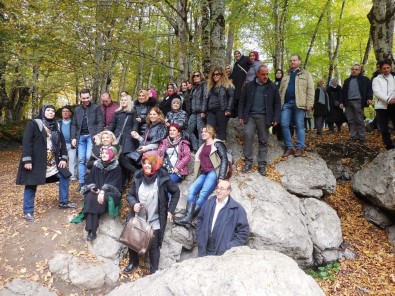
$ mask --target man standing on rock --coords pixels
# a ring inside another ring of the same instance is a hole
[[[103,114],[99,106],[91,102],[90,90],[84,88],[80,93],[81,105],[75,108],[75,113],[72,122],[72,127],[71,131],[72,137],[72,146],[77,147],[78,159],[79,181],[79,185],[76,192],[79,192],[81,188],[85,184],[86,162],[90,159],[94,140],[98,133],[104,130],[104,119]]]
[[[295,124],[296,134],[296,146],[295,157],[299,157],[304,155],[305,143],[305,137],[304,118],[306,110],[310,111],[314,103],[314,84],[312,76],[307,70],[301,68],[302,61],[299,55],[292,55],[290,61],[290,68],[288,74],[283,77],[280,87],[281,102],[282,106],[281,119],[281,128],[286,148],[283,156],[288,157],[294,153],[293,146],[292,137],[290,128],[291,124]]]
[[[351,141],[358,141],[363,145],[365,141],[365,131],[363,108],[371,104],[373,95],[372,87],[370,79],[361,74],[361,66],[358,64],[354,64],[351,69],[351,76],[345,80],[343,85],[340,108],[345,107],[345,111],[351,135]]]
[[[219,180],[216,190],[216,196],[211,198],[205,202],[196,220],[196,235],[198,246],[198,257],[213,255],[221,255],[233,247],[242,246],[246,244],[249,234],[249,226],[246,213],[244,208],[230,196],[231,188],[229,181],[223,180]]]
[[[243,90],[239,105],[239,123],[244,126],[244,150],[245,164],[242,171],[246,173],[251,170],[253,159],[253,141],[256,133],[258,135],[259,145],[257,160],[258,162],[258,172],[265,177],[266,173],[265,169],[267,163],[269,128],[271,126],[277,126],[280,120],[281,108],[281,104],[279,92],[277,87],[269,78],[269,68],[265,65],[261,65],[258,69],[255,80],[247,83]]]

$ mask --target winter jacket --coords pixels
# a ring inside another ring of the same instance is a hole
[[[208,93],[207,97],[205,98],[203,108],[204,112],[206,112],[211,109],[210,108],[210,99],[212,95],[214,95],[218,97],[221,107],[220,107],[222,111],[227,112],[231,112],[233,111],[234,103],[234,89],[235,88],[231,87],[226,88],[222,86],[218,87],[213,87]]]
[[[183,130],[186,130],[188,125],[188,113],[183,110],[178,110],[180,111],[176,112],[171,111],[167,113],[166,118],[166,122],[169,123],[175,123],[179,125]]]
[[[315,97],[313,109],[314,111],[314,116],[317,117],[326,117],[328,114],[329,102],[329,98],[327,93],[324,89],[325,100],[325,104],[318,103],[320,102],[319,101],[320,90],[318,87],[315,91]]]
[[[361,97],[361,107],[363,108],[368,106],[367,104],[367,100],[372,100],[373,96],[372,85],[370,79],[360,74],[357,78],[359,89],[359,90]],[[344,83],[342,91],[342,99],[341,103],[345,106],[348,106],[348,94],[351,77],[351,76],[345,80]]]
[[[247,56],[241,56],[241,58],[237,61],[235,63],[233,67],[232,73],[230,77],[235,87],[236,91],[240,91],[244,84],[246,76],[246,74],[248,71],[250,66],[248,63],[249,60]]]
[[[92,103],[86,108],[87,116],[87,121],[89,133],[92,138],[99,133],[104,130],[104,118],[103,113],[99,105]],[[71,135],[72,139],[77,139],[77,145],[78,141],[80,135],[84,113],[85,107],[81,105],[75,108],[74,115],[72,121]]]
[[[117,103],[111,102],[112,103],[108,106],[103,106],[105,105],[101,104],[100,107],[103,113],[103,115],[105,122],[105,128],[108,128],[112,120],[116,110],[120,107],[119,106]]]
[[[256,76],[256,74],[260,66],[263,65],[261,61],[254,61],[253,64],[251,64],[249,69],[246,75],[245,84],[246,84],[254,80]]]
[[[280,95],[277,86],[269,79],[267,83],[268,84],[264,92],[265,101],[266,109],[266,123],[268,127],[272,125],[272,122],[280,123],[281,113],[281,106]],[[248,123],[250,110],[253,104],[256,91],[258,85],[255,79],[249,83],[243,88],[241,97],[239,102],[238,113],[239,111],[238,118],[244,120],[244,123]]]
[[[215,255],[222,255],[226,251],[234,247],[242,246],[246,244],[249,236],[249,225],[245,209],[229,195],[229,199],[227,203],[220,211],[224,211],[224,216],[221,222],[218,235],[215,239]],[[216,197],[214,196],[209,199],[204,203],[196,221],[196,236],[198,247],[198,256],[201,257],[206,255],[206,249],[208,240],[211,233],[211,222],[215,211],[216,203]]]
[[[134,107],[136,112],[136,118],[141,118],[141,123],[137,122],[138,124],[138,133],[142,135],[145,131],[147,126],[146,119],[147,119],[149,110],[153,107],[157,105],[157,100],[152,98],[149,98],[147,102],[143,103],[140,103],[137,99],[134,103]]]
[[[171,103],[173,98],[180,98],[181,100],[181,106],[182,108],[183,97],[182,97],[178,94],[176,93],[170,96],[166,96],[159,104],[159,106],[165,117],[171,110]]]
[[[341,97],[342,89],[340,85],[337,85],[336,88],[330,86],[327,88],[327,92],[329,97],[329,105],[330,109],[327,118],[328,123],[336,123],[345,121],[345,116],[343,113],[343,109],[340,108],[339,105],[341,101]]]
[[[160,141],[167,137],[167,127],[163,124],[159,122],[156,122],[156,123],[148,125],[146,131],[144,135],[140,136],[139,140],[141,146],[147,146],[145,145],[155,144],[159,145]]]
[[[175,168],[177,168],[181,177],[186,177],[188,174],[188,164],[191,158],[190,144],[188,141],[184,140],[180,140],[178,144],[177,144],[179,151],[178,149],[177,161],[175,165]],[[167,148],[172,146],[168,138],[164,138],[161,142],[157,151],[160,157],[164,158],[165,157]]]
[[[135,119],[136,117],[136,111],[126,111],[120,110],[115,113],[111,122],[108,128],[119,140],[119,144],[121,145],[122,149],[122,153],[128,153],[135,150],[139,145],[138,141],[131,137],[131,131],[138,131],[138,124]],[[124,123],[126,119],[126,124]],[[123,127],[123,133],[122,131]],[[122,136],[121,133],[122,132]]]
[[[373,92],[376,98],[375,103],[374,105],[375,109],[387,109],[388,103],[391,99],[391,98],[395,98],[395,77],[392,75],[384,76],[383,74],[379,74],[376,78],[373,79],[372,86]]]
[[[172,182],[167,172],[162,168],[157,171],[158,192],[159,204],[158,202],[159,211],[160,233],[159,242],[161,246],[163,240],[167,222],[167,212],[174,214],[178,201],[180,197],[180,191],[177,185]],[[132,209],[128,217],[129,219],[135,215],[133,208],[136,203],[139,203],[139,197],[138,195],[139,189],[143,181],[143,171],[139,170],[134,174],[133,181],[132,185],[126,197],[127,200]],[[171,196],[170,203],[169,201],[168,196],[169,192]]]
[[[202,81],[199,85],[194,86],[190,94],[189,101],[189,102],[191,113],[196,113],[194,114],[200,113],[204,113],[204,111],[203,107],[205,99],[207,95],[207,85],[206,81]]]
[[[210,160],[213,166],[216,173],[218,179],[225,179],[228,169],[228,161],[226,147],[222,141],[218,139],[214,139],[214,143],[211,146],[210,156]],[[205,144],[203,144],[198,150],[195,155],[194,171],[194,175],[193,180],[196,180],[200,173],[200,154]]]
[[[313,79],[310,73],[306,70],[303,69],[296,74],[295,83],[295,89],[296,103],[297,107],[303,109],[307,109],[307,107],[312,107],[314,103],[314,84]],[[282,79],[279,91],[280,91],[281,103],[283,105],[285,101],[285,96],[288,86],[290,79],[290,74],[286,74]]]
[[[41,126],[42,130],[40,132],[40,127],[36,120],[30,120],[28,123],[24,133],[22,145],[22,156],[19,163],[18,171],[16,181],[16,185],[40,185],[46,183],[47,155],[47,134],[45,128]],[[60,160],[68,161],[68,155],[65,141],[62,133],[59,130],[58,137],[58,141],[54,144],[58,148],[55,152],[55,158],[58,165]],[[25,170],[24,165],[30,163],[32,164],[32,170]],[[60,171],[68,172],[69,170],[57,168]]]

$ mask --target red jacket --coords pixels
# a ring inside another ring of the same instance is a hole
[[[185,140],[181,140],[178,144],[179,148],[178,157],[175,167],[178,169],[181,176],[184,177],[188,175],[188,164],[191,158],[191,153],[190,149],[189,142]],[[163,158],[165,157],[166,151],[167,149],[170,145],[168,138],[166,138],[161,141],[157,151],[159,155]]]

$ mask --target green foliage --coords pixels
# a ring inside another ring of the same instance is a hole
[[[311,276],[315,279],[322,280],[331,279],[329,280],[333,281],[335,280],[335,276],[339,271],[340,263],[338,262],[334,262],[336,263],[331,263],[324,266],[321,266],[316,269],[308,269],[307,268],[306,273]]]

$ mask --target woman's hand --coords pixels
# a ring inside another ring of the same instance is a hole
[[[133,131],[132,130],[131,135],[132,137],[136,139],[138,139],[140,135],[137,133],[139,132]]]
[[[231,112],[227,111],[226,110],[225,115],[226,117],[231,116]]]
[[[32,163],[26,163],[25,165],[24,163],[24,168],[29,171],[33,170],[32,169]]]
[[[99,191],[99,193],[97,199],[99,204],[103,204],[104,202],[104,191]]]
[[[171,123],[167,122],[165,123],[168,128],[170,125],[170,124]]]
[[[137,116],[136,121],[140,123],[141,122],[141,118],[139,116],[138,118]]]
[[[206,114],[204,113],[202,113],[200,114],[201,118],[206,118]]]
[[[142,207],[143,209],[143,205],[140,203],[136,203],[133,208],[133,210],[137,213],[139,213],[141,209]]]
[[[174,167],[173,170],[174,173],[179,173],[179,172],[178,168]]]
[[[67,166],[67,162],[63,160],[61,162],[60,160],[58,167],[61,168],[66,168]]]
[[[147,152],[145,151],[149,151],[148,150],[146,146],[142,146],[138,148],[138,151],[142,153]]]
[[[168,211],[167,218],[168,222],[172,223],[173,221],[173,214],[169,212]]]

